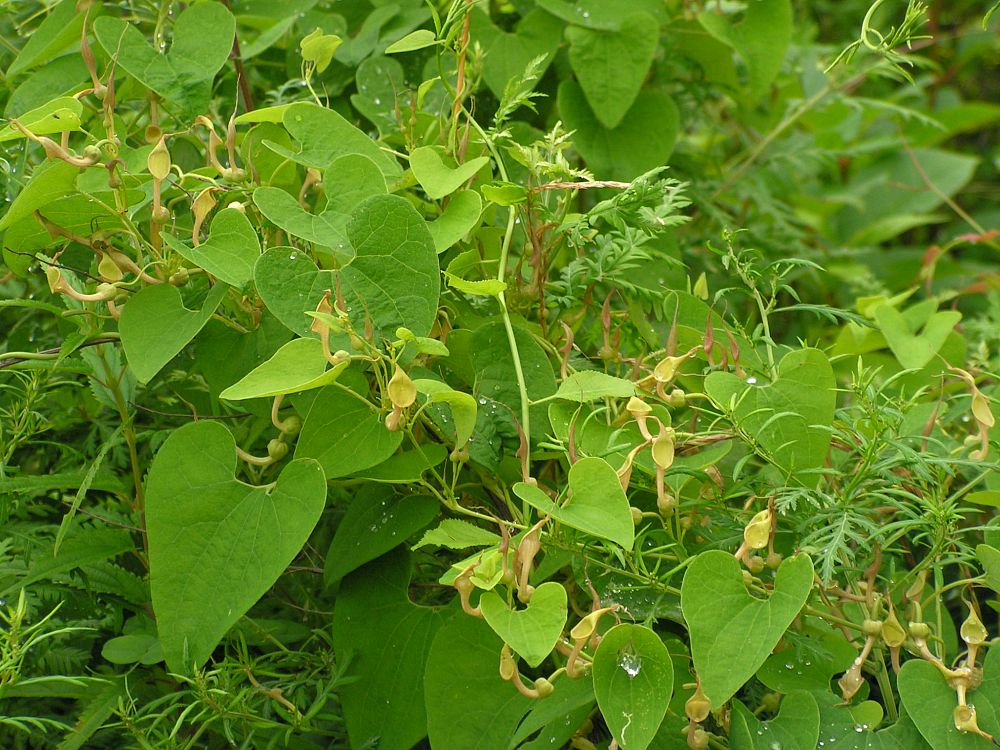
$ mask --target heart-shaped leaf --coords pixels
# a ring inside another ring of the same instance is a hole
[[[328,551],[324,569],[324,582],[329,586],[359,567],[398,546],[411,535],[430,524],[440,509],[440,503],[433,497],[396,494],[390,487],[376,484],[360,485],[337,529]]]
[[[556,398],[579,402],[584,402],[608,398],[627,398],[637,393],[635,384],[630,381],[615,377],[599,371],[581,371],[568,376],[560,385],[555,395]]]
[[[831,747],[835,750],[930,750],[930,746],[926,743],[902,706],[898,721],[891,726],[875,731],[882,718],[882,706],[872,700],[855,705],[844,705],[841,698],[825,690],[810,692],[819,707],[820,719],[819,748]]]
[[[673,667],[669,652],[658,635],[649,628],[639,625],[624,623],[612,628],[604,634],[594,656],[593,669],[594,690],[601,713],[622,750],[645,750],[653,740],[668,708],[673,691]]]
[[[650,170],[666,164],[672,152],[680,129],[680,117],[675,103],[669,95],[657,89],[648,89],[641,92],[617,127],[610,129],[603,126],[588,103],[580,85],[574,81],[564,81],[558,88],[559,112],[568,129],[574,131],[573,143],[597,177],[606,179],[631,180]]]
[[[268,360],[257,367],[236,383],[222,391],[220,398],[234,401],[255,398],[270,397],[319,388],[334,382],[347,367],[349,360],[330,368],[319,339],[298,338],[286,343]]]
[[[472,35],[484,47],[483,77],[487,85],[497,97],[502,97],[509,81],[522,77],[532,60],[541,57],[542,61],[537,71],[539,79],[551,63],[562,37],[564,25],[553,15],[539,9],[534,9],[523,16],[514,33],[503,31],[494,25],[486,12],[476,5],[472,13]]]
[[[453,194],[447,206],[441,216],[429,224],[428,228],[433,238],[436,249],[439,254],[450,248],[476,227],[479,222],[482,211],[482,201],[477,192],[470,190],[463,190]]]
[[[931,314],[919,316],[919,334],[905,314],[898,311],[890,305],[880,305],[874,311],[875,318],[890,348],[897,359],[905,368],[919,369],[927,365],[940,350],[956,325],[960,322],[962,315],[959,311],[947,311],[933,312],[933,306],[928,310]],[[927,301],[936,307],[936,303],[932,300]]]
[[[792,37],[792,4],[790,0],[759,0],[748,5],[744,19],[738,24],[731,23],[726,16],[708,10],[698,16],[698,20],[712,36],[736,50],[744,58],[749,74],[749,80],[743,98],[747,104],[753,104],[763,95],[780,70]]]
[[[813,582],[813,566],[810,558],[803,554],[787,558],[777,570],[773,592],[767,600],[757,598],[748,593],[739,564],[732,555],[720,550],[710,550],[700,554],[686,570],[681,591],[681,608],[689,630],[694,664],[706,695],[711,701],[713,709],[721,708],[756,671],[769,655],[807,601]]]
[[[524,716],[536,703],[513,690],[510,684],[498,679],[497,670],[502,643],[485,622],[459,612],[440,628],[431,647],[424,674],[424,685],[430,746],[436,750],[497,750],[505,747]]]
[[[769,461],[803,484],[814,487],[820,477],[814,470],[824,465],[831,438],[829,430],[824,428],[832,423],[835,407],[836,383],[832,368],[825,354],[818,349],[803,349],[788,353],[779,363],[777,380],[770,384],[758,384],[755,378],[741,379],[732,373],[714,372],[705,377],[705,391],[718,407],[730,413],[740,429],[750,435],[765,452]]]
[[[152,598],[160,641],[169,668],[185,674],[203,665],[229,628],[269,589],[303,546],[325,507],[326,482],[318,462],[298,459],[285,466],[271,490],[242,483],[234,477],[237,462],[236,445],[231,433],[217,421],[202,421],[187,424],[173,432],[156,454],[146,482],[146,513]]]
[[[332,249],[339,260],[346,262],[352,255],[352,249],[346,233],[346,226],[351,216],[335,209],[316,214],[308,213],[291,194],[280,188],[263,186],[256,189],[253,194],[254,204],[268,220],[291,235]]]
[[[348,475],[378,465],[390,457],[402,442],[403,431],[391,432],[386,428],[378,411],[357,396],[337,387],[327,387],[319,392],[304,415],[304,423],[296,445],[295,457],[317,459],[330,479]]]
[[[433,640],[446,615],[438,609],[414,605],[407,596],[412,564],[405,550],[398,550],[369,564],[361,571],[346,578],[338,594],[331,632],[338,659],[345,660],[349,657],[358,677],[338,687],[352,747],[378,747],[387,750],[409,750],[427,734],[427,719],[424,702],[423,678]]]
[[[236,209],[227,208],[218,212],[212,222],[208,240],[195,247],[190,247],[165,232],[162,236],[168,246],[183,257],[224,282],[237,288],[242,288],[252,279],[254,263],[260,255],[260,242],[256,231],[244,214]]]
[[[638,96],[655,55],[659,38],[659,26],[655,18],[646,13],[630,14],[622,20],[620,28],[616,31],[594,30],[578,26],[570,26],[566,31],[566,37],[570,44],[569,55],[570,63],[591,108],[600,123],[609,130],[618,126]]]
[[[973,733],[959,731],[954,724],[953,713],[957,705],[956,692],[934,666],[925,660],[912,659],[904,663],[898,677],[898,688],[902,704],[925,740],[935,750],[984,750],[996,745]],[[968,702],[975,706],[977,723],[982,730],[994,736],[1000,736],[1000,649],[989,648],[983,666],[983,683],[968,695]]]
[[[179,15],[174,25],[170,50],[165,54],[155,51],[138,28],[124,19],[102,16],[93,23],[97,40],[117,65],[168,101],[179,105],[188,113],[199,113],[207,108],[207,101],[211,91],[211,81],[227,60],[232,49],[235,32],[235,18],[222,3],[193,4]]]
[[[67,131],[74,131],[80,129],[83,106],[79,100],[70,96],[56,98],[34,109],[19,116],[18,120],[25,129],[36,135],[43,135]],[[0,129],[0,143],[26,137],[21,130],[9,124]]]
[[[471,179],[489,162],[489,158],[484,156],[471,159],[457,166],[446,164],[442,152],[437,147],[425,146],[414,149],[410,154],[410,167],[415,177],[430,198],[440,199],[455,192]]]
[[[734,701],[731,720],[730,741],[733,750],[771,750],[775,748],[815,748],[819,739],[820,727],[820,713],[816,700],[807,692],[797,691],[786,696],[782,701],[777,716],[768,721],[760,721],[739,701]]]
[[[553,650],[567,621],[567,596],[564,586],[549,580],[536,588],[525,610],[513,610],[493,591],[485,592],[480,599],[479,606],[485,620],[500,637],[507,644],[532,667],[537,667]]]
[[[324,170],[339,157],[350,155],[360,155],[368,158],[376,164],[382,172],[387,182],[394,182],[402,173],[400,166],[388,152],[384,151],[366,134],[333,110],[303,102],[290,105],[281,112],[282,122],[289,134],[299,142],[301,148],[297,153],[271,140],[265,140],[264,145],[280,155],[305,166]]]
[[[631,549],[634,542],[634,526],[628,500],[615,470],[603,459],[596,457],[586,457],[577,461],[570,469],[568,478],[569,498],[563,505],[557,505],[538,487],[522,482],[514,485],[513,490],[516,495],[543,513],[549,515],[555,520],[592,535],[613,541],[626,549]]]
[[[179,290],[174,286],[164,284],[147,286],[130,298],[122,308],[119,327],[123,347],[129,364],[139,381],[146,384],[199,333],[218,307],[229,288],[224,284],[216,284],[209,292],[200,310],[192,311],[185,308]]]
[[[397,327],[406,327],[417,336],[428,335],[435,319],[440,290],[439,267],[434,243],[421,216],[405,199],[394,195],[368,197],[352,215],[347,225],[347,236],[356,253],[354,259],[340,271],[320,270],[304,253],[288,248],[272,248],[262,255],[255,266],[254,280],[265,305],[286,326],[303,336],[313,336],[309,329],[312,320],[305,313],[315,310],[325,293],[336,288],[336,277],[339,273],[341,291],[353,324],[358,332],[366,331],[366,320],[374,330],[375,340],[394,339]]]

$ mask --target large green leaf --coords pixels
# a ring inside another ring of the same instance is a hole
[[[168,665],[173,671],[187,673],[202,666],[230,627],[270,588],[306,542],[326,504],[325,478],[317,461],[297,460],[285,466],[272,488],[255,487],[236,480],[234,473],[237,464],[236,441],[220,422],[202,421],[188,424],[172,433],[156,454],[146,482],[146,524],[149,546],[150,580],[160,642]]]
[[[558,88],[558,102],[560,114],[568,129],[575,131],[573,143],[597,177],[605,179],[630,180],[667,162],[672,152],[679,132],[680,120],[676,105],[669,95],[657,89],[648,89],[641,92],[617,127],[610,129],[603,126],[588,103],[580,85],[572,81],[564,81]]]
[[[6,78],[12,79],[25,70],[48,61],[79,42],[85,17],[94,18],[102,11],[102,3],[92,3],[86,11],[78,10],[78,0],[61,0],[48,8],[48,15],[27,37],[22,47],[6,71]]]
[[[360,155],[368,158],[378,166],[387,181],[394,181],[402,174],[402,170],[394,158],[381,148],[364,133],[335,111],[307,103],[295,103],[283,110],[281,120],[287,130],[300,144],[300,150],[296,152],[273,141],[265,140],[264,144],[273,151],[302,165],[324,170],[339,157],[350,155]]]
[[[338,594],[332,626],[332,636],[337,655],[345,664],[349,660],[351,673],[358,678],[338,688],[352,748],[366,746],[376,737],[379,750],[409,750],[427,734],[423,681],[424,669],[433,640],[445,616],[437,610],[413,605],[407,594],[411,568],[408,554],[401,549],[367,565],[345,579]]]
[[[729,738],[733,750],[772,750],[777,747],[784,748],[816,748],[820,733],[820,715],[816,700],[809,693],[800,691],[787,695],[782,701],[778,714],[770,721],[761,721],[740,701],[733,701]],[[835,747],[839,748],[840,744],[836,743]]]
[[[319,392],[304,416],[304,423],[296,445],[295,458],[313,458],[320,462],[328,478],[342,477],[380,464],[391,456],[402,442],[403,431],[390,432],[385,426],[381,414],[358,396],[336,386],[328,386]]]
[[[681,605],[690,636],[693,661],[704,691],[716,710],[733,696],[763,663],[807,601],[813,582],[813,566],[809,556],[802,554],[787,558],[780,566],[775,578],[773,593],[765,600],[752,596],[747,589],[739,564],[732,555],[720,550],[701,552],[687,570],[682,584]]]
[[[428,733],[431,747],[435,750],[495,750],[505,747],[523,717],[533,705],[533,701],[519,694],[513,686],[499,678],[498,671],[502,642],[484,621],[459,612],[442,626],[436,636],[427,660],[424,681]]]
[[[616,472],[606,460],[596,457],[586,457],[579,460],[571,467],[568,478],[568,500],[559,506],[536,486],[521,482],[513,486],[514,493],[541,512],[566,525],[592,535],[612,541],[630,551],[634,542],[635,534],[629,503]]]
[[[335,381],[348,366],[347,360],[331,368],[319,340],[299,338],[286,343],[269,359],[248,373],[240,380],[221,392],[218,397],[232,401],[275,396],[320,388]]]
[[[257,232],[243,213],[235,209],[225,208],[217,213],[212,221],[209,238],[202,244],[192,247],[165,233],[161,235],[168,246],[183,257],[226,283],[238,288],[245,286],[252,278],[254,263],[260,255],[261,247]]]
[[[435,498],[422,495],[417,496],[397,494],[389,487],[371,483],[360,486],[338,527],[327,553],[324,569],[324,582],[329,585],[339,580],[362,565],[386,553],[429,524],[439,512],[440,504]]]
[[[432,236],[438,253],[442,253],[457,243],[478,225],[482,211],[482,201],[478,193],[473,190],[461,190],[453,194],[443,212],[437,219],[427,225]]]
[[[118,66],[168,101],[178,105],[188,114],[198,114],[207,109],[212,79],[229,58],[235,34],[235,18],[223,4],[210,2],[192,5],[179,15],[173,27],[172,43],[168,52],[162,54],[153,48],[138,28],[122,18],[102,17],[93,23],[96,38],[107,54],[115,60]]]
[[[941,349],[954,328],[962,320],[962,312],[950,310],[935,312],[936,300],[928,300],[931,304],[922,303],[914,307],[924,308],[927,314],[921,314],[917,323],[919,332],[908,317],[887,303],[874,308],[874,316],[890,348],[903,367],[917,369],[921,368],[928,364]]]
[[[262,255],[255,266],[254,277],[258,290],[268,309],[290,329],[304,336],[310,335],[311,320],[305,313],[315,309],[327,291],[335,289],[338,274],[342,293],[353,324],[358,332],[365,332],[367,321],[372,327],[376,342],[395,337],[395,330],[402,325],[418,336],[428,335],[436,316],[440,285],[437,255],[433,240],[422,218],[406,200],[398,196],[382,195],[366,199],[352,215],[346,227],[348,240],[355,251],[355,258],[339,272],[321,270],[303,253],[287,248],[273,248]]]
[[[995,747],[994,743],[972,733],[961,732],[954,726],[953,713],[957,705],[956,692],[946,681],[937,668],[925,660],[911,659],[903,665],[898,677],[898,686],[901,702],[922,736],[934,750],[984,750]],[[989,648],[983,666],[983,680],[980,686],[969,693],[968,702],[974,706],[979,728],[995,737],[1000,736],[1000,649]]]
[[[746,93],[742,98],[747,104],[753,104],[765,94],[768,87],[779,72],[792,37],[792,5],[790,0],[757,0],[747,5],[747,11],[741,23],[735,24],[713,10],[704,11],[697,19],[709,33],[738,52],[743,58],[747,66],[749,77]]]
[[[228,290],[228,286],[220,283],[211,288],[200,310],[192,311],[185,308],[179,289],[167,284],[147,286],[128,300],[122,309],[119,326],[122,343],[129,364],[139,381],[146,384],[198,334],[212,316]]]
[[[75,192],[75,180],[81,169],[77,167],[60,160],[51,160],[43,163],[33,174],[30,180],[0,218],[0,230],[4,230],[18,221],[32,216],[33,212],[56,200]]]
[[[551,653],[560,637],[567,620],[567,597],[565,588],[559,583],[550,581],[537,586],[524,610],[511,609],[494,591],[485,592],[478,603],[483,616],[494,632],[531,666],[536,667]]]
[[[717,371],[705,377],[705,391],[718,407],[731,413],[737,426],[755,440],[771,462],[785,473],[803,484],[815,486],[820,477],[815,470],[824,465],[831,437],[828,427],[833,421],[836,397],[836,383],[832,368],[825,354],[818,349],[803,349],[788,353],[779,363],[777,378],[772,384],[760,384],[755,378],[741,379],[732,373]]]
[[[654,738],[667,710],[673,690],[673,667],[670,655],[659,636],[646,626],[625,623],[616,626],[604,634],[594,656],[593,667],[594,690],[601,713],[622,750],[645,750]]]
[[[617,31],[595,30],[573,25],[567,29],[566,36],[570,44],[569,57],[574,73],[597,120],[607,129],[614,129],[620,124],[639,94],[656,52],[659,36],[659,27],[655,18],[646,13],[632,13],[622,20]]]
[[[480,43],[484,50],[483,77],[487,85],[496,96],[501,97],[510,81],[521,77],[532,60],[542,57],[542,62],[537,71],[539,79],[551,62],[560,43],[564,25],[554,16],[539,9],[531,10],[522,17],[514,32],[507,32],[496,27],[482,9],[476,5],[472,13],[471,37]]]

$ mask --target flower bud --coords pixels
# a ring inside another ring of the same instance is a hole
[[[969,614],[961,626],[960,633],[963,640],[968,646],[977,646],[981,645],[987,641],[989,637],[986,629],[971,604],[968,604],[969,610]]]
[[[711,709],[711,702],[704,693],[699,680],[695,692],[685,703],[685,714],[691,722],[699,723],[703,722],[709,716]]]
[[[869,619],[865,619],[862,624],[862,631],[866,636],[877,637],[882,633],[883,622],[878,620]]]
[[[180,268],[169,277],[169,283],[173,286],[183,286],[188,283],[190,276],[188,269],[184,268]]]
[[[413,382],[405,372],[396,364],[393,375],[388,384],[387,391],[391,402],[396,406],[400,408],[406,408],[410,406],[415,402],[417,391]]]
[[[675,431],[671,428],[666,427],[660,430],[660,434],[652,441],[651,451],[654,462],[657,466],[663,469],[668,469],[673,464],[675,455]]]
[[[554,686],[547,678],[541,677],[534,680],[534,687],[538,694],[539,698],[545,698],[551,695],[554,691]]]
[[[287,417],[283,420],[281,430],[282,434],[291,437],[296,435],[300,432],[302,425],[302,419],[296,415],[292,415]]]
[[[665,491],[662,495],[658,495],[657,502],[657,508],[661,515],[669,515],[677,506],[677,498],[672,494]]]
[[[864,683],[864,679],[861,672],[861,663],[855,662],[843,676],[838,681],[838,686],[840,687],[843,700],[846,702],[850,701]]]
[[[698,727],[688,736],[688,745],[691,750],[706,750],[709,746],[709,737],[707,732],[703,729]]]
[[[888,617],[883,621],[881,631],[881,636],[886,645],[892,648],[898,648],[902,646],[906,638],[906,632],[900,623],[893,609],[891,607]]]
[[[770,538],[771,526],[773,517],[770,508],[766,508],[754,516],[744,529],[744,541],[748,548],[754,550],[766,547]]]
[[[765,567],[765,563],[764,559],[758,556],[749,556],[746,561],[746,565],[749,571],[755,575],[761,573]]]
[[[153,206],[151,213],[151,217],[154,222],[160,224],[166,224],[170,219],[170,213],[166,206],[160,205]]]
[[[501,649],[499,671],[501,678],[507,681],[511,680],[514,676],[517,669],[515,660],[508,644],[504,643]]]
[[[155,180],[163,181],[169,174],[172,164],[170,155],[165,143],[165,138],[161,136],[155,146],[149,154],[147,158],[147,167],[149,172]]]
[[[687,403],[687,397],[685,392],[679,388],[675,388],[670,392],[668,399],[669,406],[676,408],[683,408]]]
[[[909,622],[907,629],[909,634],[914,640],[925,641],[931,636],[931,630],[928,624],[923,622]]]
[[[274,461],[278,461],[285,457],[289,453],[289,448],[288,444],[276,438],[269,441],[267,448],[268,456]]]

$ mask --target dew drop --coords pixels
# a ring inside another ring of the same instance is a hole
[[[752,376],[751,376],[746,379],[746,383],[750,385],[754,385],[758,382],[756,378]]]
[[[634,678],[641,671],[642,663],[641,657],[630,653],[624,653],[620,658],[619,665],[626,673],[630,678]]]

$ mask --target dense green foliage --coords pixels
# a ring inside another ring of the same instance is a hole
[[[999,15],[989,3],[793,0],[230,0],[7,1],[0,16],[0,191],[0,522],[0,743],[4,748],[587,749],[987,748],[1000,732],[1000,663],[990,647],[1000,608],[1000,494],[995,397],[1000,363]]]

